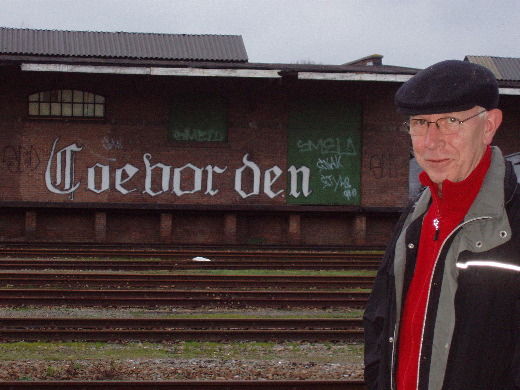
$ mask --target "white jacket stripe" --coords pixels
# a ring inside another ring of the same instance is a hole
[[[464,263],[457,263],[457,267],[462,269],[466,269],[469,267],[477,266],[482,267],[496,268],[510,270],[518,272],[520,272],[520,266],[515,265],[501,262],[491,261],[468,261]]]

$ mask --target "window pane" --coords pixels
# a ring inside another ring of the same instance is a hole
[[[74,90],[73,93],[73,101],[76,102],[83,102],[83,93],[82,91],[78,91]]]
[[[63,90],[62,93],[62,102],[72,102],[72,90]]]
[[[100,104],[96,104],[95,107],[95,116],[98,117],[104,117],[104,105]]]
[[[35,102],[37,103],[29,103],[29,115],[34,116],[38,115],[39,113],[39,103]]]
[[[51,103],[51,115],[54,116],[61,116],[61,104],[59,103]]]
[[[53,102],[60,102],[61,100],[61,91],[59,90],[52,90],[54,91],[50,91],[50,101]]]
[[[73,104],[73,116],[74,116],[78,117],[83,116],[83,104]]]
[[[72,104],[68,103],[64,103],[62,106],[62,115],[65,116],[72,116]]]
[[[94,116],[94,104],[85,104],[85,108],[84,115],[87,116]]]
[[[82,117],[103,118],[105,115],[105,107],[104,109],[105,97],[88,92],[73,90],[51,90],[28,95],[28,108],[30,116],[49,116],[58,117],[62,116],[67,117]]]
[[[50,102],[50,91],[48,91],[40,93],[40,101],[45,102]]]
[[[45,116],[49,116],[50,114],[50,103],[41,103],[40,106],[40,115]]]

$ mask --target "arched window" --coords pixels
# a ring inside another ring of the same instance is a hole
[[[28,102],[28,115],[31,117],[56,118],[105,118],[105,97],[88,92],[75,90],[52,90],[29,95]]]

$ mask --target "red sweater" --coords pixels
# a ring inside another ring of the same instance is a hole
[[[397,390],[417,390],[419,363],[419,357],[421,350],[421,341],[426,310],[429,287],[436,259],[438,255],[442,244],[447,237],[463,219],[476,197],[481,187],[485,175],[490,165],[491,159],[491,151],[488,145],[484,156],[472,173],[463,181],[454,183],[448,180],[444,181],[442,187],[442,199],[438,193],[438,185],[432,182],[426,172],[421,172],[419,177],[422,184],[429,187],[432,195],[432,203],[424,219],[415,270],[406,298],[401,321],[398,356],[397,377]]]

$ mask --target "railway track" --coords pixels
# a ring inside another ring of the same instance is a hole
[[[212,306],[225,307],[259,307],[282,308],[295,307],[318,308],[345,307],[363,307],[368,299],[369,292],[315,291],[274,291],[256,290],[252,291],[244,290],[175,290],[163,289],[159,290],[139,289],[98,290],[94,289],[58,289],[2,288],[0,292],[0,302],[4,305],[61,305],[84,306],[151,307],[167,306],[192,308]]]
[[[383,250],[371,250],[347,251],[343,249],[333,250],[325,250],[310,248],[302,250],[294,249],[278,250],[262,248],[254,249],[218,249],[207,247],[186,249],[167,246],[143,247],[127,247],[123,245],[79,244],[72,244],[68,245],[56,243],[30,245],[25,243],[17,245],[4,243],[0,248],[0,255],[7,256],[25,256],[29,257],[38,256],[75,256],[86,257],[90,256],[109,257],[143,257],[188,259],[198,256],[202,256],[217,259],[229,259],[242,260],[247,258],[254,259],[276,259],[280,260],[295,259],[309,259],[313,260],[320,259],[337,259],[344,260],[348,259],[381,260]]]
[[[381,262],[377,260],[361,260],[357,259],[347,260],[274,260],[258,259],[196,261],[192,259],[176,260],[145,260],[93,259],[60,259],[47,257],[42,259],[8,258],[0,259],[0,269],[9,270],[32,269],[98,270],[170,270],[203,269],[227,269],[231,270],[242,269],[290,269],[313,270],[338,270],[361,269],[376,270]],[[196,256],[195,258],[206,258],[202,256]]]
[[[363,381],[345,380],[256,380],[246,381],[236,380],[230,381],[215,381],[211,380],[203,381],[164,381],[37,381],[33,382],[25,381],[8,381],[0,382],[0,388],[6,390],[41,390],[45,389],[59,390],[63,389],[70,390],[88,390],[92,389],[125,390],[131,389],[140,390],[172,389],[189,390],[305,390],[367,390]]]
[[[215,253],[178,251],[173,256],[170,250],[165,253],[112,250],[94,253],[84,248],[79,251],[64,250],[24,251],[29,258],[20,258],[21,251],[10,251],[18,257],[0,259],[0,287],[0,301],[2,305],[43,307],[50,306],[154,307],[165,306],[193,308],[200,307],[239,307],[298,308],[363,307],[366,301],[368,293],[340,291],[355,288],[370,288],[373,277],[342,277],[270,275],[266,276],[150,274],[123,272],[132,270],[137,271],[200,269],[245,269],[252,268],[275,269],[376,269],[380,259],[363,259],[325,254],[319,257],[300,253],[282,254],[222,253],[218,258]],[[138,340],[155,342],[196,340],[217,342],[264,341],[358,342],[362,337],[361,320],[311,318],[289,319],[222,318],[199,318],[11,318],[0,318],[0,341],[122,341]],[[149,381],[39,381],[0,381],[0,389],[148,389],[249,390],[256,389],[299,390],[366,389],[362,381],[319,380]],[[203,256],[212,261],[192,261],[195,256]],[[82,256],[108,257],[84,260]],[[118,257],[141,258],[145,259],[122,260]],[[37,272],[44,269],[52,269],[52,272]],[[68,258],[50,258],[55,256],[65,256]],[[0,248],[0,255],[7,252]],[[73,270],[89,270],[82,273]]]
[[[246,269],[250,268],[271,269],[377,269],[381,256],[363,257],[344,254],[270,251],[247,252],[229,251],[153,251],[106,249],[95,251],[85,248],[77,250],[71,248],[25,251],[0,249],[0,255],[14,257],[0,259],[0,302],[3,306],[33,306],[37,308],[56,306],[128,308],[132,307],[149,308],[166,306],[188,308],[212,307],[225,308],[337,308],[364,307],[369,293],[362,291],[345,291],[356,288],[369,289],[372,284],[372,277],[346,277],[270,275],[266,276],[151,274],[124,272],[133,271],[208,269]],[[218,342],[251,341],[275,341],[358,342],[362,337],[361,320],[303,318],[297,319],[230,319],[148,318],[134,319],[108,318],[0,318],[0,341],[30,341],[118,341],[143,340],[156,342],[197,340]],[[325,390],[332,389],[366,389],[362,381],[285,380],[209,381],[23,381],[0,382],[1,389],[158,389],[162,388],[197,389],[295,389]],[[206,261],[193,261],[194,257],[202,258]]]
[[[283,289],[296,288],[301,289],[305,288],[320,289],[348,289],[359,288],[368,289],[372,287],[374,277],[368,276],[324,276],[302,275],[295,276],[279,275],[220,275],[174,274],[143,274],[112,272],[95,273],[45,272],[0,272],[0,286],[59,286],[66,285],[97,286],[158,287],[162,288],[169,287],[194,289],[194,288],[257,288]]]
[[[217,319],[199,318],[163,318],[159,319],[109,318],[45,318],[0,318],[0,340],[7,341],[112,341],[144,340],[149,341],[186,341],[190,340],[205,341],[321,341],[361,341],[363,333],[361,319],[335,319],[313,318],[296,319],[234,318]]]

